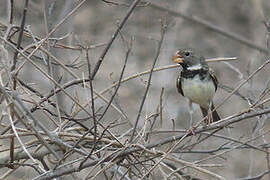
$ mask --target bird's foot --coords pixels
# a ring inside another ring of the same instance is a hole
[[[195,133],[196,127],[191,127],[191,128],[187,130],[188,135],[195,135]]]
[[[209,111],[205,121],[207,125],[211,125],[211,123],[215,122],[213,121],[213,117],[211,111],[210,112]]]

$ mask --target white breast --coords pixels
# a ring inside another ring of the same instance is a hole
[[[215,87],[213,82],[208,80],[206,77],[204,81],[200,80],[199,75],[196,75],[195,77],[191,79],[192,78],[187,79],[183,79],[182,84],[182,88],[184,95],[192,101],[207,109],[208,109],[209,105],[212,100],[215,93]]]

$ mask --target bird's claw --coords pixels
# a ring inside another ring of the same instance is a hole
[[[188,135],[195,135],[195,133],[196,127],[191,127],[188,131]]]

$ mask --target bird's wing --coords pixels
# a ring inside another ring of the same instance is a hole
[[[214,83],[215,87],[215,92],[217,90],[218,82],[218,81],[213,70],[210,68],[209,67],[209,72],[210,76]]]
[[[176,82],[177,89],[179,93],[183,96],[184,96],[183,89],[182,91],[181,79],[182,81],[181,75],[179,75]]]

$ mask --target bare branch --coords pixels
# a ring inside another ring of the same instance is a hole
[[[112,36],[112,37],[103,51],[97,62],[93,71],[93,75],[92,73],[91,77],[93,80],[104,58],[111,46],[118,34],[128,19],[131,14],[134,10],[136,6],[140,1],[141,0],[135,0],[131,5],[127,12],[127,13],[119,25],[117,29],[113,35]]]
[[[147,96],[148,92],[151,82],[152,74],[153,74],[153,70],[154,68],[160,53],[161,48],[163,41],[166,29],[165,25],[162,24],[161,31],[161,38],[158,43],[157,51],[155,56],[154,61],[152,65],[152,68],[151,68],[147,84],[145,92],[141,103],[137,117],[135,123],[132,134],[129,141],[131,143],[133,140],[136,130],[139,119],[141,115],[142,109],[144,105],[145,100]]]

